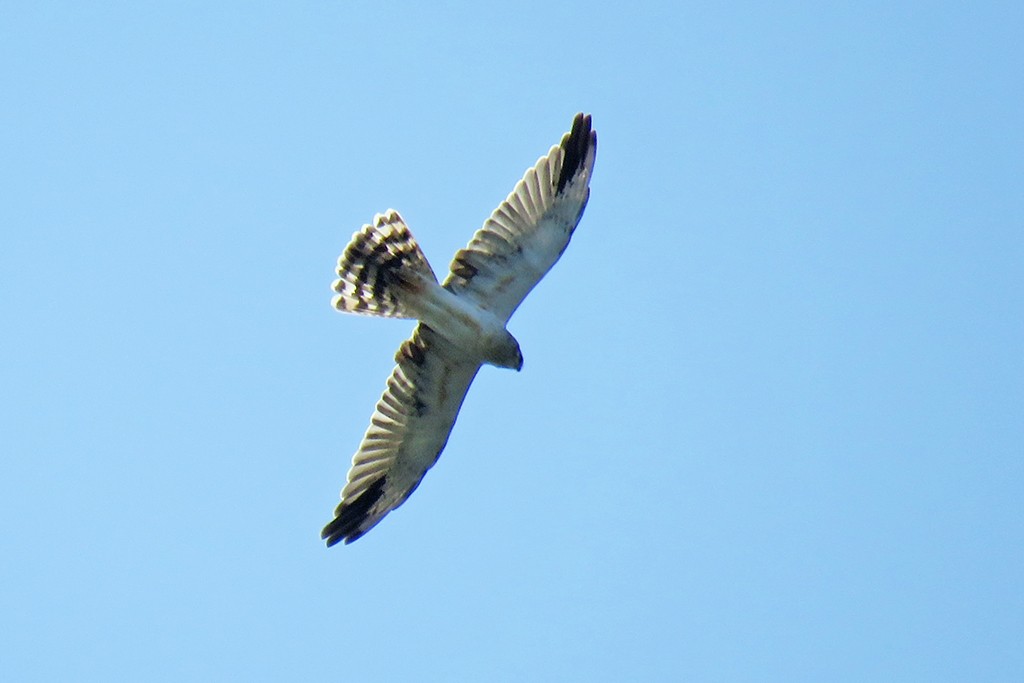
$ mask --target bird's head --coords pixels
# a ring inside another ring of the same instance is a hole
[[[486,361],[498,367],[512,369],[520,371],[523,364],[523,357],[518,342],[507,330],[503,330],[503,334],[493,341],[491,345],[490,352]]]

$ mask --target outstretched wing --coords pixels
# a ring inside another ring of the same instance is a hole
[[[446,443],[468,389],[479,368],[479,364],[463,362],[456,348],[426,326],[420,323],[410,339],[404,342],[396,354],[397,365],[388,380],[386,390],[378,402],[369,427],[353,460],[334,518],[323,530],[322,535],[329,547],[341,541],[349,543],[360,537],[406,500],[438,458]]]
[[[565,250],[586,205],[589,195],[589,184],[595,160],[597,139],[589,115],[577,114],[570,132],[526,173],[506,199],[476,233],[466,248],[456,253],[443,286],[459,296],[465,296],[506,322],[528,293],[550,269]]]

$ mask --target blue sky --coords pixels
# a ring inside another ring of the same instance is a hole
[[[980,681],[1024,679],[1024,54],[1020,3],[635,3],[527,2],[511,3],[7,3],[0,11],[0,320],[0,435],[0,679],[25,681],[194,680]],[[400,210],[439,272],[535,159],[559,139],[578,110],[592,113],[600,142],[590,205],[565,256],[509,322],[526,356],[522,374],[485,367],[474,384],[444,455],[409,502],[354,545],[325,549],[319,537],[409,323],[339,315],[329,307],[334,262],[353,231],[389,206]]]

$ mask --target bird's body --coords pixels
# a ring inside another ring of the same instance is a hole
[[[519,344],[506,328],[507,321],[523,299],[562,255],[586,205],[596,150],[596,133],[592,131],[590,117],[578,114],[570,132],[530,169],[465,248],[456,253],[444,283],[439,284],[426,258],[398,213],[390,210],[356,233],[339,260],[333,305],[340,311],[420,320],[412,336],[396,352],[396,364],[355,457],[333,519],[322,531],[328,545],[356,540],[407,499],[442,452],[469,387],[482,364],[519,370],[523,366]]]
[[[505,322],[492,313],[464,297],[457,296],[435,282],[427,288],[421,300],[422,306],[416,317],[424,324],[441,334],[456,347],[465,353],[464,359],[477,358],[480,362],[511,369],[521,370],[522,360],[517,342],[507,330]]]

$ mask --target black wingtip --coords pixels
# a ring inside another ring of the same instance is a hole
[[[592,146],[596,147],[596,134],[592,129],[592,117],[588,114],[578,113],[574,118],[570,132],[564,136],[560,146],[564,151],[563,162],[557,185],[557,192],[561,193],[569,182],[579,173],[586,161],[588,151]]]
[[[323,528],[321,538],[325,540],[328,548],[342,541],[348,544],[360,538],[368,529],[360,529],[368,516],[370,510],[380,499],[383,495],[386,478],[382,477],[368,487],[362,494],[350,502],[344,501],[339,505],[336,511],[336,517]]]

